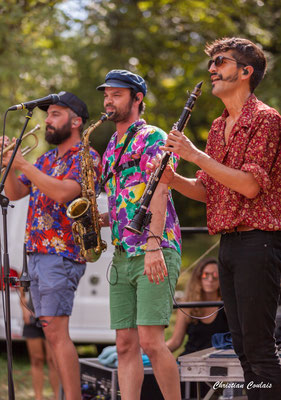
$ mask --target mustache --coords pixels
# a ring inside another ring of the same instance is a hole
[[[220,80],[224,80],[223,76],[221,75],[223,74],[217,73],[213,73],[210,75],[211,77],[215,76],[219,78]]]
[[[105,107],[105,111],[108,112],[107,109],[108,108],[114,109],[113,110],[113,111],[111,110],[110,112],[112,113],[108,119],[110,120],[115,116],[116,112],[116,108],[114,106],[108,105]]]
[[[227,82],[234,82],[236,81],[238,77],[238,73],[236,73],[236,74],[225,77],[223,77],[223,75],[219,73],[212,73],[210,77],[215,76],[219,78],[219,80]]]
[[[109,108],[113,108],[112,109],[116,110],[116,107],[111,104],[107,104],[105,107],[105,109]]]
[[[51,129],[52,130],[56,131],[55,130],[55,127],[51,125],[46,125],[46,130],[45,128],[46,131]]]

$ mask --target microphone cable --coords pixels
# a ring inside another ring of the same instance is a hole
[[[3,124],[2,140],[1,149],[0,166],[0,171],[2,170],[3,164],[3,159],[4,143],[5,134],[6,124],[6,120],[8,111],[7,109],[4,115]]]
[[[185,312],[182,307],[178,304],[175,298],[172,288],[169,273],[168,266],[166,265],[168,275],[167,275],[170,293],[173,300],[173,302],[177,309],[178,309],[185,315],[190,318],[199,320],[203,320],[208,318],[212,316],[217,313],[223,309],[224,309],[224,306],[223,306],[211,313],[206,316],[200,317],[197,316],[193,316]],[[150,232],[152,236],[156,239],[162,252],[163,256],[164,257],[163,251],[162,251],[163,247],[161,247],[161,242],[159,237],[155,235],[152,231],[147,228],[145,228],[146,230]],[[189,269],[193,266],[199,261],[197,260],[187,269]],[[205,253],[200,257],[201,260],[205,254]]]

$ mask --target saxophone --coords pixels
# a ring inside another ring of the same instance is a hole
[[[73,219],[72,230],[75,244],[80,245],[80,255],[89,262],[94,262],[98,260],[102,252],[106,250],[107,246],[106,242],[101,239],[98,208],[94,182],[95,174],[93,166],[93,160],[90,151],[89,139],[92,132],[100,125],[109,118],[112,113],[102,114],[104,115],[95,123],[91,123],[87,129],[83,132],[82,139],[82,146],[80,152],[80,158],[82,197],[73,200],[68,207],[66,212],[67,216]]]

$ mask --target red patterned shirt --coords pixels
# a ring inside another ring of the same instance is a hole
[[[228,114],[226,108],[222,115],[213,122],[208,138],[206,149],[208,155],[220,163],[231,168],[247,171],[252,173],[260,186],[260,190],[256,198],[250,199],[218,182],[201,170],[197,172],[196,177],[201,180],[206,188],[207,202],[207,223],[210,234],[216,234],[223,230],[228,230],[240,225],[248,226],[257,229],[268,231],[281,230],[281,134],[281,118],[278,112],[258,100],[255,96],[251,95],[244,105],[241,114],[230,135],[228,143],[225,144],[224,134],[226,121]]]

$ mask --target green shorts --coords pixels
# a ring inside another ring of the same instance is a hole
[[[125,252],[115,251],[113,258],[110,276],[110,301],[111,329],[118,329],[135,328],[139,325],[168,325],[173,308],[172,292],[174,294],[181,264],[181,256],[175,249],[164,248],[163,253],[168,271],[169,276],[164,278],[164,282],[160,281],[158,285],[149,281],[147,276],[143,275],[144,267],[144,255],[127,258]]]

